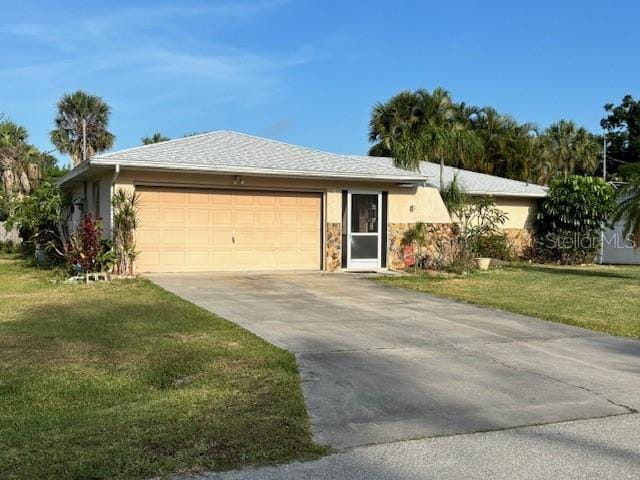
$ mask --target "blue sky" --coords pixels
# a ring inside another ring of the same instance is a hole
[[[111,127],[118,149],[138,145],[141,137],[159,131],[173,138],[188,132],[231,129],[340,153],[365,153],[368,147],[367,126],[372,105],[404,89],[444,87],[452,92],[455,99],[478,105],[490,105],[523,121],[532,121],[543,127],[560,118],[570,118],[596,132],[604,103],[619,101],[626,92],[640,97],[640,3],[628,1],[606,2],[582,0],[524,2],[504,1],[320,1],[314,0],[178,1],[40,2],[24,0],[3,5],[0,29],[0,111],[29,129],[32,142],[46,151],[53,148],[48,140],[57,101],[63,93],[81,89],[102,96],[113,109]]]

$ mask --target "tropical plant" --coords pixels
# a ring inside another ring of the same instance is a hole
[[[612,186],[600,178],[573,175],[565,177],[559,177],[552,180],[548,194],[542,204],[537,216],[538,224],[537,246],[545,257],[563,263],[576,263],[591,262],[600,247],[601,233],[617,209],[616,196]]]
[[[115,251],[113,247],[113,241],[106,239],[101,241],[102,247],[101,251],[96,258],[96,262],[101,272],[112,272],[117,262],[117,256]]]
[[[545,154],[550,163],[555,163],[555,173],[564,176],[575,174],[584,174],[589,175],[593,174],[597,166],[602,149],[597,137],[582,127],[578,127],[573,121],[561,120],[550,125],[544,132]]]
[[[39,151],[35,146],[28,144],[28,133],[25,128],[7,119],[0,118],[0,189],[6,198],[19,197],[30,194],[37,186],[43,176],[52,176],[57,169],[57,163],[55,158]]]
[[[110,107],[98,96],[88,94],[82,91],[77,91],[70,94],[65,94],[58,103],[54,129],[50,133],[50,140],[60,152],[71,156],[74,165],[80,164],[83,160],[91,157],[112,147],[116,137],[107,130],[111,111]]]
[[[112,200],[114,229],[113,234],[113,245],[116,257],[116,269],[118,273],[128,275],[133,273],[135,259],[137,256],[135,240],[135,230],[139,224],[138,211],[140,197],[138,193],[133,191],[128,191],[121,188],[115,192]]]
[[[458,174],[456,173],[448,184],[441,186],[440,193],[441,197],[446,207],[450,214],[461,208],[470,201],[470,198],[461,185],[458,178]]]
[[[70,218],[73,212],[72,197],[60,189],[55,182],[43,181],[28,197],[14,197],[8,201],[8,213],[5,226],[8,230],[17,227],[23,240],[32,245],[36,243],[45,245],[49,252],[61,258],[65,257],[67,252],[69,235],[68,227]]]
[[[370,123],[369,139],[376,144],[370,149],[370,154],[392,156],[397,166],[410,170],[418,171],[422,160],[441,162],[448,165],[465,166],[481,155],[482,146],[478,138],[463,122],[459,121],[456,107],[447,91],[437,87],[432,93],[422,89],[415,92],[402,92],[385,103],[379,103],[374,107]]]
[[[620,190],[618,197],[620,202],[616,213],[615,213],[613,221],[624,220],[623,234],[627,239],[630,235],[635,251],[640,247],[640,176],[636,176],[631,178],[630,182]]]
[[[481,256],[482,252],[483,240],[489,237],[493,237],[501,235],[500,229],[508,219],[507,214],[496,206],[495,200],[489,197],[478,197],[469,202],[462,205],[453,211],[453,215],[459,227],[460,233],[460,237],[464,244],[465,249],[472,255]]]
[[[473,250],[478,257],[499,259],[504,260],[511,260],[513,256],[513,253],[505,234],[501,232],[497,232],[487,235],[478,237],[475,242]]]
[[[143,145],[148,145],[156,143],[164,142],[170,140],[170,138],[165,136],[161,133],[157,132],[150,136],[144,137],[141,140]]]
[[[103,229],[101,219],[91,214],[85,214],[76,230],[70,237],[65,257],[69,265],[78,271],[89,273],[101,270],[100,256],[102,255],[102,233]]]
[[[627,163],[640,162],[640,100],[636,100],[630,95],[625,95],[619,105],[615,105],[610,103],[603,106],[608,115],[601,120],[601,127],[607,131],[608,151],[609,155],[615,159]]]
[[[373,144],[369,151],[369,155],[394,157],[398,166],[413,170],[417,169],[421,160],[434,161],[475,171],[523,181],[546,184],[554,176],[578,173],[591,174],[597,167],[601,151],[599,138],[572,122],[561,120],[542,132],[533,123],[519,123],[511,116],[502,114],[490,106],[481,108],[461,102],[455,103],[447,90],[437,88],[432,92],[422,89],[413,92],[407,91],[401,92],[387,101],[374,105],[369,124],[369,139]]]

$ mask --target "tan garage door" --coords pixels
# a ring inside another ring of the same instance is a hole
[[[321,268],[321,195],[312,193],[182,189],[136,188],[141,197],[140,224],[136,233],[137,249],[140,253],[136,263],[140,272],[167,272],[253,270],[315,270]]]

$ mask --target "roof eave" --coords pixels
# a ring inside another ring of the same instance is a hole
[[[88,162],[93,166],[114,166],[118,164],[123,168],[145,169],[154,170],[173,171],[202,172],[237,175],[269,176],[291,178],[304,178],[309,177],[329,179],[372,180],[391,182],[425,182],[430,177],[419,175],[408,175],[396,176],[372,174],[343,173],[267,169],[235,166],[231,167],[220,167],[209,165],[185,164],[178,165],[172,164],[163,164],[147,162],[120,161],[97,157]]]
[[[73,181],[77,177],[88,171],[91,166],[90,161],[87,161],[75,167],[70,171],[61,177],[56,180],[56,184],[60,187]]]
[[[470,195],[487,195],[499,197],[516,197],[539,198],[543,198],[547,196],[547,193],[535,193],[527,192],[529,193],[509,192],[499,192],[477,191],[466,191]]]

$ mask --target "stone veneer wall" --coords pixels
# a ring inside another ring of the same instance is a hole
[[[341,246],[341,233],[342,227],[341,223],[327,223],[326,234],[326,271],[335,271],[341,269],[341,259],[342,255]]]
[[[437,263],[446,261],[452,250],[448,241],[455,236],[455,225],[450,223],[442,223],[440,224],[428,224],[429,232],[428,243],[424,248],[422,253],[426,256],[428,263]],[[403,240],[406,231],[415,224],[409,223],[389,223],[387,241],[388,249],[387,266],[392,269],[404,269]],[[326,271],[340,271],[342,251],[341,241],[342,227],[341,223],[327,223],[326,238]],[[534,239],[532,229],[504,229],[505,234],[514,254],[521,258],[533,245]]]
[[[434,263],[446,260],[447,253],[451,250],[447,246],[450,239],[454,237],[454,224],[448,223],[434,223],[428,225],[429,230],[428,243],[423,249],[423,253],[426,257],[428,262]],[[415,224],[410,223],[389,223],[388,228],[388,267],[392,269],[401,269],[405,268],[403,251],[403,239],[406,231]]]
[[[521,257],[526,256],[527,252],[531,251],[534,245],[534,233],[532,229],[519,228],[503,229],[514,256]]]

